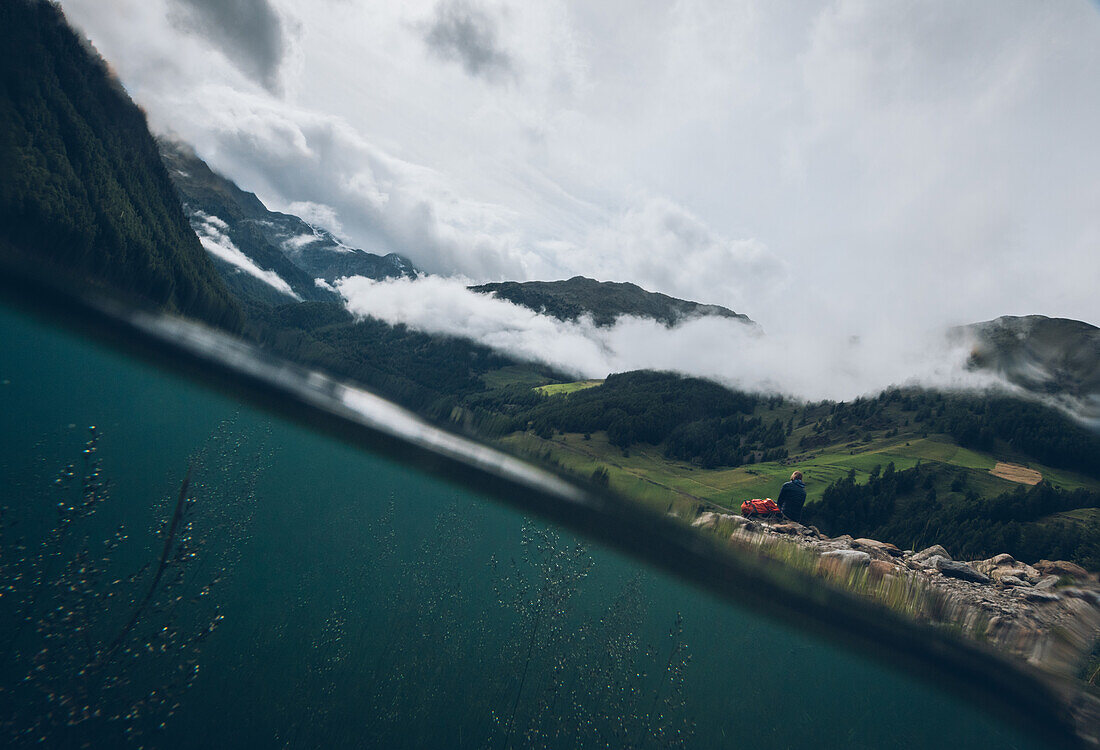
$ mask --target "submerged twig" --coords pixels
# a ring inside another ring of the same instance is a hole
[[[167,567],[181,520],[184,514],[192,467],[189,466],[181,487],[156,571],[145,594],[136,606],[127,623],[101,654],[92,667],[99,667],[107,663],[139,621],[145,609],[154,596],[158,585]]]

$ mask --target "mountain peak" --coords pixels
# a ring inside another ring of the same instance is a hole
[[[327,230],[293,215],[269,210],[255,194],[242,189],[235,183],[211,169],[189,145],[171,137],[160,137],[158,143],[162,158],[193,227],[206,248],[216,257],[223,276],[237,294],[255,301],[271,304],[283,304],[291,299],[323,301],[337,299],[335,293],[327,285],[342,277],[358,275],[378,279],[417,275],[417,270],[409,260],[395,253],[382,256],[351,247]]]
[[[598,326],[610,326],[622,315],[650,318],[669,326],[697,317],[712,316],[735,319],[747,325],[757,327],[750,318],[721,306],[679,299],[657,292],[648,292],[634,283],[602,281],[578,275],[566,280],[489,283],[470,287],[471,291],[490,294],[536,311],[567,321],[574,321],[589,314]]]

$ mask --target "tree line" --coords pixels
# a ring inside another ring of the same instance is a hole
[[[966,470],[952,471],[925,464],[897,472],[891,462],[884,470],[877,466],[866,483],[857,484],[854,471],[829,485],[820,502],[805,507],[803,520],[830,535],[846,533],[856,537],[870,537],[914,549],[941,543],[955,558],[978,559],[1006,552],[1021,560],[1031,562],[1044,559],[1069,559],[1091,570],[1100,569],[1100,523],[1073,521],[1052,516],[1068,511],[1100,508],[1100,492],[1085,489],[1065,490],[1045,481],[1031,487],[1022,486],[991,498],[981,498],[975,490],[967,486]]]

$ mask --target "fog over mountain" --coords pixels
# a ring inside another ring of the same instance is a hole
[[[746,312],[773,336],[783,335],[808,368],[819,340],[878,342],[911,341],[923,330],[1030,313],[1096,323],[1095,279],[1100,277],[1100,152],[1094,145],[1100,114],[1093,72],[1100,67],[1100,14],[1092,3],[974,2],[882,3],[842,0],[821,3],[697,0],[670,4],[425,0],[404,3],[265,0],[219,4],[186,0],[63,0],[63,8],[109,61],[157,131],[177,133],[217,170],[256,193],[266,206],[326,227],[356,247],[403,255],[428,272],[461,275],[473,283],[585,277],[635,283],[648,290]]]
[[[980,389],[1005,382],[992,373],[967,369],[973,341],[959,337],[949,340],[942,330],[928,330],[921,336],[899,337],[882,328],[874,337],[857,339],[840,335],[804,339],[784,334],[764,334],[736,318],[711,315],[687,319],[671,327],[652,318],[622,316],[611,326],[597,324],[589,314],[577,320],[563,320],[468,288],[466,279],[431,276],[418,279],[371,280],[361,277],[346,278],[336,284],[354,315],[369,316],[429,333],[471,338],[514,357],[548,364],[582,378],[604,378],[610,373],[641,369],[665,370],[708,378],[740,389],[786,394],[808,399],[850,399],[894,385],[918,384],[930,387]]]

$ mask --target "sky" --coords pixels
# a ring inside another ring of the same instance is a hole
[[[1100,277],[1100,91],[1100,10],[1087,0],[895,1],[683,0],[679,1],[491,0],[61,0],[64,11],[109,62],[156,130],[188,140],[206,161],[275,208],[315,221],[369,252],[400,252],[426,271],[474,282],[566,278],[579,274],[729,307],[754,319],[791,354],[817,355],[818,341],[869,341],[888,352],[896,339],[916,340],[944,326],[1034,312],[1100,324],[1095,284]],[[427,299],[439,289],[401,286],[402,294]]]

